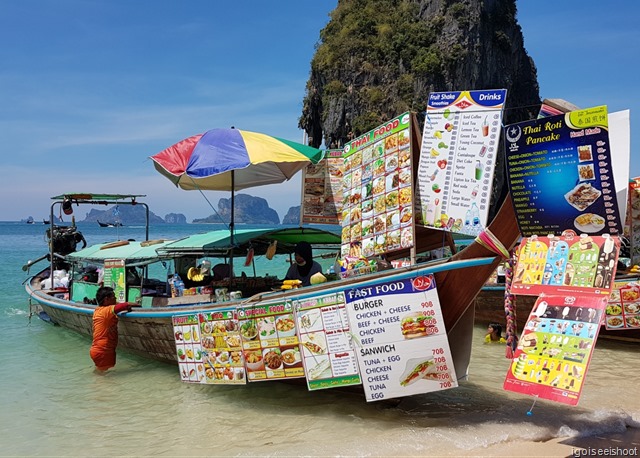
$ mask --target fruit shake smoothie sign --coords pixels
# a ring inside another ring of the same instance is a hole
[[[118,302],[125,302],[127,298],[126,297],[125,272],[125,261],[118,259],[105,260],[104,267],[104,275],[103,282],[105,286],[109,286],[113,288]]]
[[[553,236],[543,237],[533,236],[522,240],[510,292],[517,295],[564,294],[594,295],[606,297],[610,295],[614,282],[620,243],[617,237],[606,234],[602,236],[588,236],[584,234],[577,236],[572,231],[568,231],[562,236]]]
[[[562,296],[549,296],[543,295],[538,298],[522,334],[504,383],[504,389],[572,405],[578,403],[591,356],[594,348],[607,301],[606,297]]]
[[[248,381],[257,381],[304,377],[304,371],[299,346],[292,302],[279,302],[261,303],[251,306],[238,308],[239,327],[246,365]]]
[[[355,349],[352,346],[349,323],[347,315],[344,293],[318,296],[298,302],[296,309],[296,318],[299,331],[300,351],[305,369],[305,373],[309,390],[321,389],[361,384]]]
[[[411,123],[412,117],[409,112],[400,116],[356,139],[347,144],[344,149],[343,203],[342,210],[342,256],[367,257],[413,246],[414,235],[412,181]]]
[[[627,218],[628,222],[626,232],[631,245],[630,249],[631,253],[631,263],[635,265],[640,263],[640,177],[632,179],[629,183],[629,208],[627,214]]]
[[[614,182],[608,134],[607,106],[601,106],[560,115],[510,125],[505,128],[508,179],[513,202],[521,234],[526,236],[543,233],[559,234],[566,229],[573,229],[577,232],[595,235],[606,233],[617,234],[622,233],[622,229]]]
[[[173,316],[173,324],[179,370],[182,381],[190,383],[213,384],[246,384],[244,361],[240,345],[240,338],[238,330],[238,325],[233,309],[222,309],[212,313]]]
[[[506,89],[496,90],[430,93],[424,128],[418,172],[416,222],[429,227],[472,235],[478,235],[487,223],[490,196],[502,119],[502,112],[506,96]]]
[[[457,382],[433,275],[426,275],[411,279],[375,284],[365,287],[345,290],[347,309],[352,331],[358,347],[357,356],[367,401],[387,399],[457,387]]]
[[[327,150],[323,159],[317,164],[309,165],[303,172],[302,224],[340,224],[343,197],[342,192],[343,165],[342,150]]]

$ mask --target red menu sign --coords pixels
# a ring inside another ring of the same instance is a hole
[[[542,296],[538,298],[519,341],[515,354],[504,383],[504,389],[576,406],[579,399],[594,346],[596,341],[607,300],[603,297],[567,296]]]

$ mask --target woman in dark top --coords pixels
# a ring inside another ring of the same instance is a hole
[[[294,252],[295,256],[295,262],[290,267],[285,277],[288,280],[301,280],[303,286],[309,286],[311,276],[322,271],[321,265],[317,262],[313,260],[311,245],[307,242],[302,241],[297,244]]]

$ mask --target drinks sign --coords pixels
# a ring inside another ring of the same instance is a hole
[[[416,212],[416,223],[429,227],[472,235],[478,235],[487,223],[490,195],[502,119],[502,111],[506,97],[506,89],[495,90],[430,93],[423,134],[418,174]]]

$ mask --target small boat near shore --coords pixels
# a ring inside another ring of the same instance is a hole
[[[102,222],[99,220],[97,220],[98,225],[101,227],[123,227],[123,224],[119,222]]]

